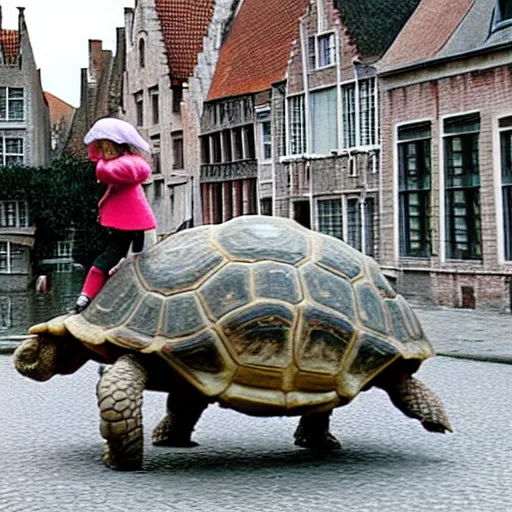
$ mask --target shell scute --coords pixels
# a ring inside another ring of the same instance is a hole
[[[302,328],[298,342],[296,360],[300,369],[304,371],[326,373],[333,375],[339,373],[346,350],[354,334],[354,328],[351,323],[331,311],[321,309],[309,305],[301,311],[301,322]]]
[[[208,324],[201,313],[201,308],[199,302],[194,293],[185,293],[168,298],[165,302],[165,309],[164,309],[162,326],[160,330],[160,335],[171,339],[186,336],[194,333],[204,328]]]
[[[386,335],[390,335],[387,323],[386,314],[381,299],[372,286],[367,283],[359,283],[355,286],[358,307],[359,309],[361,322],[367,327]]]
[[[257,297],[265,299],[272,299],[281,300],[293,304],[297,304],[303,300],[303,296],[297,271],[295,268],[289,265],[272,262],[266,262],[254,266],[254,271],[255,293]]]
[[[311,297],[317,303],[331,308],[341,313],[346,316],[352,321],[356,320],[355,305],[355,300],[352,286],[346,279],[325,270],[312,263],[301,267],[300,272]]]
[[[203,285],[198,292],[204,300],[215,319],[219,319],[230,312],[249,303],[252,299],[250,288],[250,269],[247,265],[231,263],[222,268]]]
[[[240,364],[283,368],[288,366],[292,359],[291,353],[294,317],[293,312],[283,305],[274,303],[256,303],[241,310],[237,311],[222,321],[221,327],[224,334],[229,341],[236,358]]]
[[[315,259],[320,265],[339,274],[343,275],[352,280],[361,275],[364,269],[363,256],[352,248],[340,240],[326,235],[314,234],[315,244]]]
[[[148,289],[167,295],[194,288],[205,276],[224,263],[224,257],[210,244],[210,235],[213,229],[208,226],[187,231],[171,236],[144,252],[138,259],[138,266],[142,277]]]
[[[215,235],[217,243],[229,254],[232,259],[245,261],[272,260],[290,264],[297,264],[309,256],[309,243],[307,233],[302,231],[303,228],[297,229],[298,225],[292,221],[284,219],[268,217],[261,219],[257,217],[243,216],[229,221],[218,226]]]

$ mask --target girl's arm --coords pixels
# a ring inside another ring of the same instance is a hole
[[[148,179],[151,173],[150,167],[143,158],[136,155],[125,155],[112,160],[99,160],[96,167],[96,176],[99,181],[111,185],[133,185],[142,183]]]

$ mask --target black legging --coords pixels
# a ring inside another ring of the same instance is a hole
[[[126,231],[113,229],[109,228],[107,244],[104,250],[94,261],[93,266],[101,270],[108,276],[109,271],[118,264],[120,260],[126,256],[132,243],[132,252],[141,252],[144,246],[144,231]]]

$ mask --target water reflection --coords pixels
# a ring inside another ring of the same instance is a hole
[[[73,306],[84,279],[84,270],[74,269],[70,272],[54,273],[49,276],[49,293],[45,295],[36,294],[34,289],[17,292],[0,292],[0,337],[4,337],[25,334],[30,326],[65,312]]]

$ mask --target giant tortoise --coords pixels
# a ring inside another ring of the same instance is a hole
[[[141,404],[144,389],[168,392],[167,414],[153,432],[153,442],[158,445],[194,446],[190,436],[202,412],[211,402],[254,416],[301,415],[294,442],[300,446],[324,451],[341,446],[329,431],[329,419],[333,408],[348,404],[358,393],[374,386],[384,389],[401,412],[420,421],[425,429],[436,432],[452,431],[440,400],[423,384],[412,376],[423,360],[435,354],[412,310],[401,296],[396,294],[373,259],[365,256],[338,239],[306,229],[290,219],[260,216],[244,216],[219,225],[200,226],[169,237],[122,265],[85,312],[61,316],[29,329],[34,336],[24,342],[13,356],[18,372],[41,382],[57,374],[71,374],[90,359],[111,364],[97,383],[101,435],[108,441],[103,462],[114,469],[140,469],[143,453]]]

